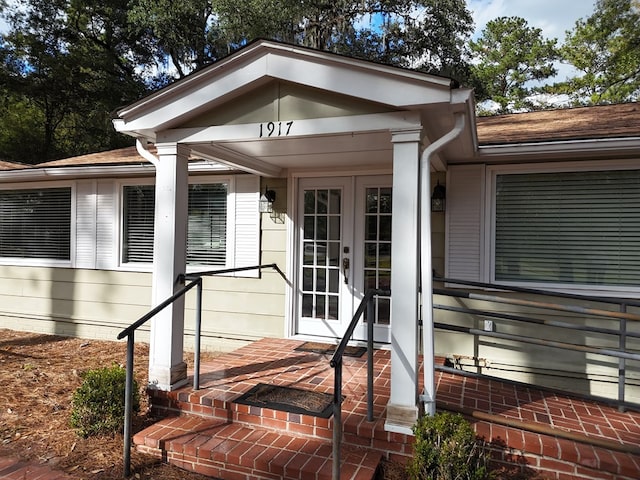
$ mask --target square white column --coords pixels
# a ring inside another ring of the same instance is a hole
[[[386,430],[400,433],[411,434],[411,429],[418,417],[418,337],[419,285],[419,191],[421,135],[421,129],[392,132],[393,156],[392,254],[391,259],[391,385],[390,400],[387,406]]]
[[[172,296],[182,285],[177,279],[186,272],[186,251],[188,216],[188,164],[189,148],[173,143],[171,144],[157,144],[158,161],[156,167],[154,243],[153,281],[152,290],[152,304],[156,306]],[[151,321],[149,371],[149,381],[150,387],[162,390],[173,390],[187,383],[187,368],[183,358],[184,314],[184,296],[156,315]]]

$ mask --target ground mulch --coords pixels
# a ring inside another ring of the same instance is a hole
[[[71,401],[74,391],[80,386],[83,372],[92,369],[126,364],[126,342],[89,340],[0,329],[0,457],[13,457],[43,465],[68,473],[74,479],[94,479],[107,480],[123,478],[123,439],[121,435],[83,438],[70,427]],[[179,469],[133,450],[131,458],[133,479],[204,480],[209,478]],[[133,432],[141,430],[156,420],[149,415],[147,397],[143,389],[147,383],[148,345],[140,343],[135,345],[135,377],[141,389],[141,413],[134,419]],[[406,478],[404,468],[391,463],[384,465],[380,477],[384,480],[398,480]],[[185,352],[185,361],[192,367],[192,355]],[[204,359],[216,354],[203,354]]]
[[[92,369],[124,364],[126,360],[126,342],[97,341],[21,332],[0,329],[0,457],[11,457],[46,465],[65,472],[78,479],[123,479],[123,440],[122,435],[82,438],[70,427],[71,401],[73,393],[81,383],[83,372]],[[203,480],[207,477],[178,469],[136,452],[132,452],[132,471],[135,478],[150,478]],[[147,385],[148,345],[138,343],[135,347],[135,378],[141,386]],[[148,414],[147,396],[141,391],[141,413],[134,421],[134,432],[155,421]]]

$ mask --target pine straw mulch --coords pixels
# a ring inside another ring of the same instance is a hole
[[[117,364],[124,365],[126,358],[126,342],[88,340],[0,329],[0,457],[13,457],[67,472],[72,478],[109,480],[123,478],[123,436],[82,438],[69,426],[72,394],[80,386],[82,373],[88,370]],[[184,471],[137,452],[132,451],[132,475],[137,479],[204,480],[208,477]],[[147,384],[148,344],[135,344],[135,377],[142,389]],[[141,391],[141,413],[134,419],[133,431],[138,431],[153,423],[154,419],[149,416],[147,398]],[[399,480],[406,478],[403,469],[393,464],[385,464],[381,476],[385,480]],[[187,353],[185,360],[192,367],[192,355]],[[203,354],[203,360],[207,357],[213,354]]]

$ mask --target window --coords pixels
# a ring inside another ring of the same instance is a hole
[[[227,256],[227,202],[228,186],[223,183],[212,183],[210,184],[193,184],[189,186],[188,211],[187,264],[194,265],[225,266]],[[125,185],[123,191],[124,217],[122,262],[127,263],[151,263],[153,259],[155,189],[154,185]]]
[[[640,282],[640,251],[637,246],[640,235],[640,170],[613,170],[607,171],[497,174],[495,178],[495,213],[494,276],[496,281],[620,286],[638,286]]]
[[[62,188],[53,188],[10,190],[0,191],[0,257],[11,258],[36,259],[45,259],[71,261],[71,186]]]

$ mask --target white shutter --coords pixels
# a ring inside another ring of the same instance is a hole
[[[258,265],[260,261],[260,218],[259,209],[260,177],[253,175],[237,175],[235,179],[235,204],[234,267],[241,267]],[[239,272],[235,276],[252,277],[258,277],[259,270],[252,270],[244,272]]]
[[[76,185],[76,224],[75,222],[76,230],[75,267],[92,269],[95,268],[96,250],[96,181],[79,181]]]
[[[484,213],[485,169],[484,165],[467,165],[463,166],[450,166],[449,171],[449,183],[447,187],[447,233],[446,276],[450,278],[474,281],[482,281],[484,220]]]
[[[117,257],[118,243],[116,233],[119,230],[116,228],[119,216],[116,210],[116,198],[117,192],[115,182],[110,181],[98,181],[97,187],[96,224],[96,239],[97,243],[96,264],[96,269],[114,269],[117,265]]]

